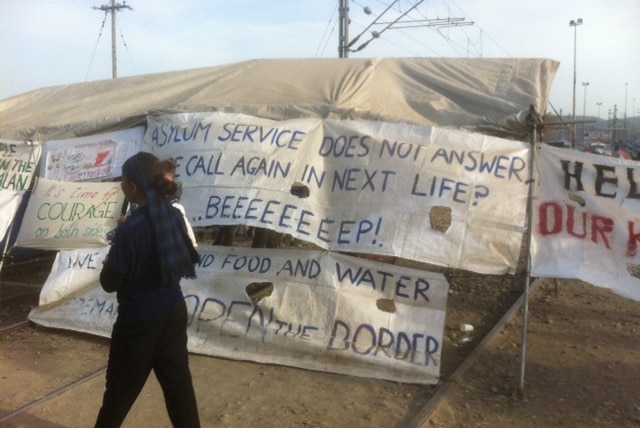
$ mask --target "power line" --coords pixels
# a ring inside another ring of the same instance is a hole
[[[330,39],[330,37],[333,33],[335,29],[335,23],[333,26],[331,25],[335,16],[336,11],[339,9],[339,1],[338,1],[330,18],[323,34],[317,50],[316,49],[315,57],[323,54]],[[329,27],[331,29],[329,32]]]
[[[489,40],[493,43],[509,57],[511,57],[511,56],[507,51],[506,49],[505,49],[492,38],[491,35],[476,23],[476,24],[483,35],[489,38]],[[456,3],[452,0],[450,0],[452,4],[456,6],[461,13],[470,18],[466,12]]]
[[[89,73],[91,69],[95,56],[102,34],[106,21],[107,17],[107,16],[106,12],[98,35],[98,37],[91,58],[85,77],[85,82],[87,81]]]
[[[138,74],[137,71],[136,67],[130,52],[129,49],[127,42],[125,40],[124,35],[122,30],[123,24],[122,26],[122,21],[118,21],[120,22],[120,28],[119,30],[120,38],[129,58],[132,67],[134,72],[134,74]]]

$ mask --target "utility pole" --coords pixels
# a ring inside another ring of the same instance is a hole
[[[349,37],[348,33],[349,21],[349,0],[340,0],[339,5],[339,45],[338,49],[339,53],[339,58],[348,58],[348,51]]]
[[[128,9],[132,10],[132,8],[126,4],[126,0],[121,4],[116,2],[116,0],[111,0],[110,5],[103,5],[99,7],[94,7],[94,9],[104,11],[106,15],[106,13],[111,13],[111,31],[112,53],[112,78],[115,79],[117,78],[117,65],[116,42],[116,12],[122,9]]]

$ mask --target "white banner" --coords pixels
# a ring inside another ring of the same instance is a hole
[[[202,246],[197,280],[183,281],[182,285],[189,311],[189,350],[196,353],[242,360],[280,364],[315,370],[412,383],[433,384],[438,382],[448,290],[448,283],[442,274],[413,269],[323,251],[278,250],[207,246]],[[108,336],[117,314],[115,295],[103,292],[99,285],[99,273],[106,251],[101,248],[60,252],[42,294],[40,306],[32,310],[29,318],[38,324]]]
[[[41,147],[38,143],[9,140],[0,139],[0,242],[2,242],[26,191],[28,190],[35,173],[36,168],[41,155]]]
[[[242,224],[273,229],[312,243],[328,250],[388,255],[491,274],[513,272],[516,268],[524,227],[528,174],[527,144],[458,131],[391,123],[310,119],[274,121],[236,114],[214,113],[190,113],[149,118],[143,149],[163,158],[172,157],[178,165],[177,179],[183,183],[182,202],[194,226]],[[300,185],[306,186],[310,195],[305,198],[293,195],[291,189]]]
[[[43,159],[40,170],[40,177],[61,181],[94,181],[120,177],[122,165],[127,158],[140,151],[144,134],[144,127],[137,127],[125,130],[70,139],[53,141],[47,141],[44,146]]]
[[[37,182],[28,204],[16,242],[15,246],[45,249],[72,249],[107,245],[107,233],[115,228],[124,202],[124,195],[118,183],[113,182],[97,183],[87,182],[83,183],[63,182],[40,178]]]
[[[538,153],[537,170],[533,216],[533,230],[531,251],[533,275],[544,277],[577,278],[595,285],[611,289],[617,293],[636,300],[640,300],[640,162],[555,148],[543,144]]]

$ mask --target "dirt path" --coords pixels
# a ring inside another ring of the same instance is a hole
[[[600,289],[574,281],[560,281],[556,292],[554,281],[547,281],[530,296],[525,398],[518,395],[520,364],[521,314],[508,323],[451,390],[428,420],[420,418],[421,412],[436,392],[436,387],[404,384],[203,356],[192,355],[191,362],[203,427],[396,427],[418,426],[421,421],[427,427],[583,427],[587,426],[640,427],[640,304]],[[103,368],[106,363],[108,340],[83,334],[30,326],[0,333],[0,376],[3,392],[0,396],[0,418],[38,399]],[[519,287],[502,277],[477,276],[462,272],[449,272],[450,289],[443,355],[442,380],[447,379],[513,301]],[[104,387],[104,373],[98,373],[96,377],[41,404],[0,425],[8,427],[91,427],[99,408]],[[152,376],[128,417],[125,427],[170,427],[157,381]],[[0,306],[0,328],[15,312],[12,304]],[[464,333],[457,329],[460,323],[475,324],[474,332]]]
[[[519,394],[520,361],[522,328],[521,317],[515,318],[486,350],[451,392],[445,401],[432,416],[429,423],[431,427],[581,427],[640,427],[640,303],[623,298],[608,291],[575,281],[559,281],[557,292],[553,281],[547,281],[548,285],[540,288],[533,295],[531,301],[527,344],[524,399]]]

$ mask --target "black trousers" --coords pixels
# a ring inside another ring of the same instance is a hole
[[[200,424],[196,400],[188,362],[187,341],[187,311],[185,303],[181,301],[165,314],[143,323],[123,324],[116,322],[113,328],[106,379],[106,388],[95,428],[120,427],[143,387],[152,369],[155,373],[163,391],[166,407],[174,428],[199,428]]]
[[[220,226],[216,234],[215,239],[213,244],[216,245],[229,246],[233,246],[235,236],[237,231],[239,227],[238,225],[232,225],[228,226]]]
[[[275,231],[265,228],[254,227],[254,235],[252,243],[252,248],[278,248],[281,238],[281,234]]]

